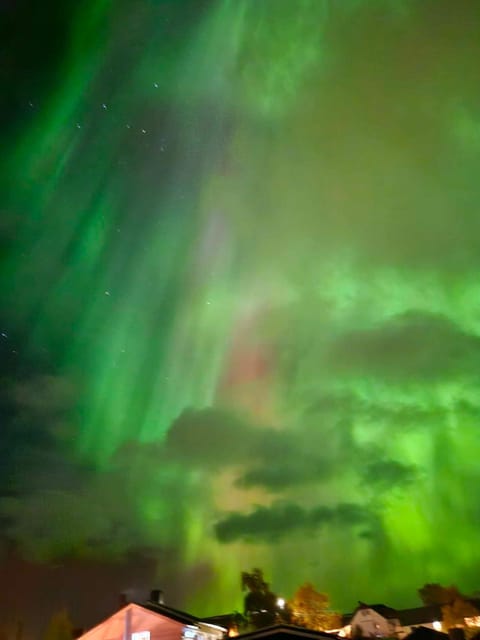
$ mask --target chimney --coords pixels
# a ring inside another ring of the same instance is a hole
[[[164,604],[164,595],[162,590],[161,590],[156,589],[151,591],[150,596],[150,602],[157,604]]]

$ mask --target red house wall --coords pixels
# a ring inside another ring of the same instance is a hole
[[[146,631],[150,631],[150,640],[181,640],[184,623],[175,621],[160,614],[154,613],[133,604],[130,604],[83,635],[79,640],[131,640],[131,634]]]

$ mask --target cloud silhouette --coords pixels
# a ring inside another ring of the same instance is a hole
[[[277,542],[296,533],[312,533],[327,525],[331,525],[345,527],[365,524],[371,522],[372,517],[367,508],[361,505],[341,503],[333,507],[321,505],[310,509],[304,508],[294,503],[279,502],[267,507],[263,506],[258,506],[249,513],[231,513],[215,524],[215,533],[220,542],[226,543],[241,540],[249,542]]]
[[[408,312],[392,318],[377,327],[360,331],[353,331],[339,336],[331,345],[328,357],[329,366],[340,374],[361,374],[401,380],[410,377],[420,381],[447,378],[455,376],[478,376],[476,363],[480,357],[480,338],[466,332],[446,317],[433,314]]]

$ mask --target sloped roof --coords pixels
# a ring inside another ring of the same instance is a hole
[[[220,618],[226,618],[226,616],[219,616],[207,618],[201,618],[166,605],[150,601],[146,603],[136,603],[140,606],[148,610],[185,624],[193,624],[191,625],[200,624],[209,625],[215,627],[221,627],[224,632],[228,629],[220,622]]]
[[[155,620],[154,625],[164,627],[169,629],[171,633],[164,634],[164,638],[176,637],[184,624],[192,624],[192,622],[188,622],[160,612],[153,611],[147,607],[134,603],[130,603],[85,632],[80,638],[83,640],[113,640],[124,637],[124,633],[127,617],[128,615],[132,625],[132,629],[137,629],[137,627],[151,627],[152,622],[152,618]]]
[[[424,624],[442,620],[442,611],[440,605],[430,605],[426,606],[401,610],[398,611],[398,617],[402,626],[411,626]]]
[[[235,624],[239,624],[243,620],[243,616],[238,612],[230,612],[232,613],[222,614],[202,618],[202,622],[205,624],[211,624],[227,628]]]
[[[342,615],[342,624],[345,625],[349,624],[354,616],[357,612],[363,609],[371,609],[386,619],[399,619],[399,612],[396,610],[383,604],[367,604],[363,602],[359,602],[359,604],[355,610],[351,613],[346,614]]]
[[[162,635],[167,640],[171,640],[179,634],[184,625],[205,625],[215,627],[223,633],[228,629],[207,620],[203,620],[195,616],[163,604],[149,602],[147,603],[130,603],[84,633],[80,638],[84,640],[113,640],[119,638],[123,639],[127,613],[131,617],[133,627],[142,626],[148,628],[153,624],[155,628],[163,628]]]
[[[367,608],[374,610],[377,613],[382,616],[386,619],[394,619],[398,618],[398,612],[394,609],[383,604],[370,604],[372,605],[362,603],[357,610]]]
[[[136,605],[153,612],[167,617],[181,623],[188,624],[196,624],[201,620],[193,615],[166,605],[149,601],[146,603],[135,603]]]

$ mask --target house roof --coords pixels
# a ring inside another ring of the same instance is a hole
[[[185,624],[196,624],[202,620],[193,615],[166,605],[150,601],[146,603],[135,603],[136,605],[153,612],[167,617]]]
[[[371,609],[386,619],[398,619],[400,613],[396,610],[383,604],[367,604],[363,602],[359,601],[359,604],[355,610],[351,613],[346,614],[342,616],[342,624],[345,625],[349,624],[357,612],[364,609]]]
[[[166,605],[162,603],[156,603],[152,601],[148,601],[147,603],[135,603],[143,608],[182,623],[194,625],[199,624],[209,625],[215,627],[220,627],[223,631],[227,630],[228,625],[223,624],[229,617],[235,614],[228,614],[225,616],[219,616],[207,618],[201,618]]]
[[[317,631],[286,624],[278,624],[241,634],[237,637],[242,640],[252,640],[256,639],[275,640],[286,640],[289,638],[301,640],[310,638],[316,640],[320,638],[328,638],[330,639],[338,637],[334,634],[321,631]]]
[[[398,617],[402,626],[407,626],[420,625],[442,620],[442,609],[440,605],[430,605],[426,606],[401,610],[398,611]]]
[[[382,616],[386,619],[391,619],[398,618],[398,612],[394,609],[383,604],[371,604],[359,603],[357,610],[368,608],[373,610],[377,613]]]
[[[152,611],[149,607],[134,603],[130,603],[125,606],[84,633],[81,637],[84,640],[90,639],[119,638],[123,638],[125,626],[126,615],[128,612],[135,616],[139,615],[142,618],[149,617],[153,613],[154,618],[158,617],[163,619],[168,618],[171,624],[177,625],[192,624],[192,622],[164,613]],[[109,634],[104,633],[107,628]]]
[[[369,605],[361,602],[354,612],[346,615],[342,616],[342,622],[344,625],[349,624],[356,612],[362,609],[368,608],[375,611],[386,619],[399,619],[401,626],[416,626],[443,620],[442,607],[439,605],[429,605],[413,608],[396,610],[383,604],[375,604]],[[475,602],[469,598],[469,602]]]
[[[112,637],[123,637],[124,619],[124,615],[126,611],[132,611],[143,612],[144,615],[153,614],[164,619],[166,618],[181,625],[205,625],[213,627],[222,632],[227,632],[226,628],[212,621],[207,620],[203,620],[195,616],[169,606],[163,604],[151,602],[145,603],[130,603],[112,615],[84,633],[81,637],[86,640],[87,637],[91,638],[95,638],[100,628],[108,625],[112,628],[118,627],[118,633],[113,631]]]
[[[243,620],[243,616],[238,612],[233,612],[231,613],[223,614],[202,618],[202,622],[206,624],[211,624],[216,625],[227,628],[233,625],[238,624]]]

